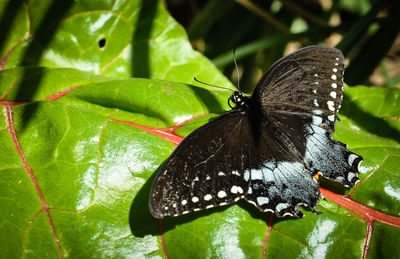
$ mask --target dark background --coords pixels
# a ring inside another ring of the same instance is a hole
[[[193,47],[209,58],[237,85],[237,76],[233,63],[232,50],[236,47],[236,56],[239,65],[240,87],[242,91],[251,93],[257,82],[269,66],[280,57],[303,46],[315,44],[322,44],[336,47],[343,51],[346,58],[346,67],[345,82],[350,86],[362,84],[386,87],[400,87],[400,1],[394,0],[348,0],[344,1],[324,0],[275,1],[263,0],[165,0],[167,8],[176,20],[185,27]]]

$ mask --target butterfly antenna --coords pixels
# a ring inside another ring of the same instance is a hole
[[[239,92],[240,90],[240,82],[239,75],[239,71],[236,59],[236,48],[234,48],[233,51],[233,57],[236,70],[237,74],[237,85]]]
[[[194,76],[194,80],[199,83],[209,86],[218,88],[231,91],[234,92],[234,90],[227,88],[219,86],[206,83],[199,80],[195,77]]]

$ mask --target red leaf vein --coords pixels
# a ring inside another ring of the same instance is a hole
[[[46,202],[43,196],[42,192],[35,176],[27,161],[19,142],[17,136],[14,126],[13,122],[12,111],[11,106],[5,106],[6,113],[8,125],[8,130],[10,134],[15,147],[23,163],[23,166],[27,172],[33,184],[41,202],[41,206],[42,206],[41,210],[45,213],[49,223],[52,234],[54,238],[61,257],[64,258],[64,257],[60,243],[49,211],[50,208]]]
[[[269,221],[268,222],[268,226],[265,238],[262,249],[262,257],[260,258],[265,258],[266,250],[266,249],[270,236],[273,224],[273,220],[274,214],[272,213],[270,213]]]

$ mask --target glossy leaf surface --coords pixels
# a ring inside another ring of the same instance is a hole
[[[169,16],[161,4],[146,1],[147,9],[146,19],[140,16],[142,1],[96,1],[96,6],[90,1],[76,1],[68,7],[54,7],[52,1],[32,1],[31,5],[20,6],[5,40],[1,43],[0,106],[0,197],[2,208],[0,215],[0,234],[1,258],[25,257],[30,258],[161,258],[166,255],[172,258],[259,258],[264,255],[268,258],[292,258],[327,257],[360,258],[364,253],[369,257],[395,257],[400,254],[397,244],[400,240],[400,153],[399,90],[358,87],[345,89],[345,97],[335,137],[348,144],[350,149],[364,157],[360,177],[362,181],[358,187],[349,190],[324,182],[322,191],[328,201],[322,201],[317,209],[323,211],[321,216],[304,210],[306,217],[299,219],[278,219],[267,213],[261,213],[252,205],[242,201],[232,206],[212,209],[175,218],[165,218],[161,224],[148,213],[148,195],[154,173],[182,138],[211,118],[229,109],[227,102],[230,91],[188,85],[197,76],[207,82],[232,87],[210,62],[191,49],[183,30]],[[147,59],[143,55],[146,44],[138,40],[141,51],[135,52],[131,43],[135,34],[139,39],[150,37]],[[61,21],[45,12],[52,7],[65,9]],[[58,25],[35,36],[35,32],[44,24],[42,19]],[[147,63],[148,75],[133,65],[133,60],[142,65]],[[106,34],[105,50],[99,50],[98,42]],[[8,2],[2,1],[0,7],[9,12]],[[153,24],[148,32],[140,27],[149,23]],[[151,79],[127,78],[133,75],[147,77]],[[51,33],[51,40],[46,42],[46,33]],[[23,63],[34,67],[19,67]]]

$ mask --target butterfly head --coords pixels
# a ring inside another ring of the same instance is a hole
[[[232,108],[235,108],[231,106],[231,102],[235,104],[236,107],[240,107],[244,105],[245,105],[246,101],[246,97],[244,97],[242,93],[238,91],[234,91],[234,92],[231,97],[230,97],[228,101],[228,105]]]

